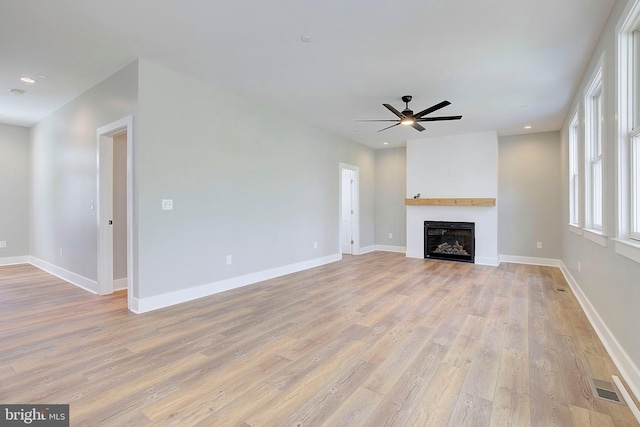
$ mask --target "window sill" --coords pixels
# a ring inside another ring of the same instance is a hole
[[[607,241],[608,237],[599,230],[589,229],[582,229],[584,237],[604,247],[607,247]]]
[[[578,235],[582,235],[582,229],[577,225],[576,225],[569,223],[568,226],[570,231]]]
[[[640,263],[640,242],[629,240],[615,239],[611,239],[615,241],[615,250],[617,254],[624,256],[636,262]]]

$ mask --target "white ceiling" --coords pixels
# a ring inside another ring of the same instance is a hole
[[[531,133],[560,129],[576,87],[615,0],[268,0],[223,1],[219,0],[0,0],[0,122],[28,127],[137,58],[143,58],[191,76],[344,137],[377,148],[399,145],[408,139],[490,130],[496,130],[502,135],[525,133],[524,125],[532,125]],[[401,95],[413,95],[412,108],[416,112],[446,99],[453,104],[431,115],[464,115],[461,121],[426,123],[424,132],[401,126],[378,133],[385,123],[360,123],[357,119],[394,119],[391,113],[380,104],[389,103],[402,110]],[[30,86],[18,79],[25,74],[39,80]],[[28,91],[22,97],[9,94],[13,87]],[[301,42],[302,34],[313,37],[310,43]]]

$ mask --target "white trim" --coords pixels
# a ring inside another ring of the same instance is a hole
[[[607,247],[607,243],[608,237],[599,230],[589,229],[584,228],[583,231],[583,236],[587,239],[596,243],[604,247]]]
[[[602,118],[606,110],[605,69],[605,55],[603,51],[595,67],[595,69],[585,88],[583,97],[584,101],[584,174],[585,184],[584,195],[585,217],[583,222],[587,227],[592,229],[596,227],[604,232],[607,228],[607,219],[604,199],[607,186],[606,150],[607,146],[606,140],[607,122]],[[592,167],[596,162],[600,162],[600,176],[599,189],[600,203],[597,209],[600,211],[600,224],[594,224],[594,191],[596,187]],[[599,117],[594,117],[594,104],[593,99],[597,97],[601,99]],[[596,155],[593,150],[599,141],[600,154]],[[595,133],[596,127],[600,132]]]
[[[362,255],[368,253],[374,252],[374,251],[378,250],[376,245],[372,245],[370,246],[362,247],[357,249],[353,254],[356,255]]]
[[[612,375],[612,379],[618,389],[622,395],[625,401],[632,412],[639,424],[640,422],[640,411],[626,389],[624,385],[621,381],[616,375]]]
[[[526,264],[533,265],[546,266],[559,267],[563,265],[562,261],[559,259],[544,258],[534,257],[516,256],[512,255],[499,255],[500,264],[501,262],[511,263]]]
[[[244,286],[271,279],[338,261],[342,259],[342,253],[337,253],[332,255],[301,262],[232,278],[167,293],[143,298],[133,298],[133,303],[131,310],[137,313],[142,313],[197,299]]]
[[[29,256],[16,256],[14,257],[8,257],[0,258],[0,266],[6,266],[11,265],[24,264],[29,263]]]
[[[381,245],[380,245],[375,245],[375,250],[378,251],[391,252],[402,253],[406,253],[406,247],[404,246]]]
[[[36,257],[30,256],[29,259],[29,263],[42,270],[61,279],[96,295],[97,282],[49,263]]]
[[[97,218],[98,241],[97,272],[97,284],[96,288],[100,294],[108,294],[114,292],[113,273],[113,242],[112,227],[105,222],[113,217],[112,207],[113,163],[112,154],[113,136],[126,131],[127,135],[127,223],[127,272],[128,308],[133,311],[133,289],[135,285],[133,236],[136,231],[133,216],[134,203],[133,196],[133,116],[129,115],[97,129],[97,165],[98,169],[97,184],[98,197]]]
[[[570,231],[578,235],[582,235],[582,228],[576,225],[570,224],[568,224],[568,227]]]
[[[616,239],[612,239],[615,243],[615,250],[617,254],[624,256],[636,262],[640,263],[640,242],[634,242],[630,240]]]
[[[414,251],[407,249],[406,253],[406,257],[409,258],[420,258],[424,259],[424,252],[423,250],[419,251]]]
[[[640,370],[631,359],[617,340],[593,306],[563,262],[560,268],[566,280],[573,292],[599,338],[608,352],[612,360],[628,384],[636,398],[640,398]]]
[[[474,262],[475,260],[475,264],[479,265],[494,266],[498,266],[499,264],[499,258],[497,257],[480,257],[476,256]]]
[[[342,253],[342,202],[343,198],[342,193],[342,173],[343,169],[349,170],[354,172],[353,187],[354,192],[352,196],[353,215],[352,218],[352,237],[353,243],[351,246],[351,254],[356,255],[363,253],[360,247],[359,228],[360,230],[359,182],[360,178],[359,173],[359,168],[360,167],[339,162],[339,195],[338,218],[338,249],[339,253]]]
[[[126,290],[128,289],[128,280],[127,278],[124,278],[120,279],[114,279],[113,282],[113,291]]]

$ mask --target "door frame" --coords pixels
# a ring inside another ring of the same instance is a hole
[[[342,235],[342,202],[343,198],[342,189],[342,171],[346,169],[354,172],[353,187],[352,204],[354,212],[352,219],[352,235],[353,239],[352,252],[353,255],[358,255],[360,247],[359,234],[359,167],[343,163],[339,163],[339,209],[338,222],[339,220],[338,231],[338,253],[342,256],[342,243],[341,239]]]
[[[107,295],[113,293],[113,228],[108,221],[113,219],[113,138],[117,135],[127,132],[127,163],[126,167],[127,207],[127,281],[128,309],[132,309],[133,287],[133,189],[133,117],[130,115],[97,129],[97,222],[98,234],[97,257],[97,290],[99,295]]]

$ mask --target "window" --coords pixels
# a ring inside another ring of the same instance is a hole
[[[628,3],[616,28],[618,61],[617,90],[618,106],[617,153],[617,209],[616,252],[640,263],[640,31],[640,0],[633,0]]]
[[[579,212],[579,165],[578,142],[578,113],[576,112],[570,123],[569,130],[569,224],[576,226],[579,226],[580,221]]]
[[[629,238],[631,239],[640,241],[640,133],[636,130],[630,138],[630,173],[631,177],[630,184],[630,203],[631,207],[630,218],[630,227]]]
[[[603,120],[603,72],[602,67],[603,59],[602,57],[585,94],[585,167],[585,199],[586,228],[603,232],[603,162]]]

